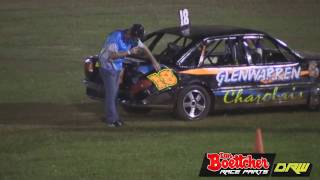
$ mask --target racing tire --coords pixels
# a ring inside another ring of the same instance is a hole
[[[175,114],[179,119],[183,119],[188,121],[199,120],[207,116],[210,110],[211,104],[211,99],[207,91],[207,90],[200,86],[196,85],[192,85],[183,89],[182,89],[178,95],[175,111]]]
[[[141,107],[136,107],[126,106],[122,106],[125,112],[135,114],[143,114],[148,113],[152,110],[151,108]]]

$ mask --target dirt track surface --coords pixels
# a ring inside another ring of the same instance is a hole
[[[78,127],[84,126],[86,127],[94,125],[101,124],[102,114],[103,111],[100,103],[96,103],[76,104],[67,105],[44,103],[21,103],[17,104],[11,103],[6,104],[0,104],[0,118],[1,116],[0,122],[1,126],[14,126],[27,127],[29,126],[34,128],[39,127]]]
[[[29,129],[45,128],[56,129],[105,129],[106,125],[104,121],[104,115],[103,104],[100,102],[91,102],[93,103],[71,104],[36,103],[6,103],[0,104],[0,127],[8,128]],[[163,122],[162,126],[166,126],[173,123],[184,124],[184,122],[179,120],[173,119],[170,111],[154,111],[148,115],[142,114],[128,114],[124,112],[119,107],[120,115],[124,121],[130,122],[138,126],[155,122]]]
[[[314,121],[317,117],[318,112],[309,112],[304,106],[300,107],[278,107],[277,109],[271,108],[261,108],[250,110],[243,110],[223,111],[215,112],[203,120],[195,122],[187,122],[173,118],[172,114],[169,110],[161,111],[154,110],[150,113],[146,114],[129,114],[124,112],[119,108],[121,117],[126,123],[125,128],[121,130],[129,131],[133,130],[135,131],[140,130],[144,132],[157,131],[194,131],[229,132],[237,131],[244,132],[254,130],[255,127],[265,126],[265,130],[276,132],[312,132],[319,133],[319,130],[313,124],[319,121]],[[104,119],[103,104],[100,102],[88,102],[90,103],[74,104],[33,103],[6,103],[0,104],[0,128],[11,129],[50,129],[73,130],[94,130],[92,131],[106,130],[106,126]],[[306,125],[301,126],[301,117]],[[280,122],[282,127],[274,126]],[[312,118],[305,119],[307,114]],[[292,126],[289,129],[285,124]],[[291,118],[286,118],[291,114]]]

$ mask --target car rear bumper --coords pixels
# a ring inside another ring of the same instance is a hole
[[[90,81],[89,81],[86,79],[85,79],[81,82],[88,88],[98,90],[103,90],[103,85]]]
[[[104,96],[104,92],[103,85],[84,79],[82,82],[86,87],[86,95],[90,98],[96,100],[103,100]]]

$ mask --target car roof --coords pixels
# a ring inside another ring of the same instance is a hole
[[[171,27],[162,29],[155,32],[153,33],[167,33],[176,35],[189,37],[192,39],[201,39],[209,37],[220,36],[236,35],[241,34],[267,34],[263,32],[256,30],[244,28],[232,26],[220,25],[194,25],[190,26],[190,33],[187,35],[183,34],[181,30],[181,27]]]

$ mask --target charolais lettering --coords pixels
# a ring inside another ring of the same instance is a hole
[[[250,68],[231,70],[231,71],[227,69],[223,70],[222,70],[217,74],[216,79],[218,83],[218,86],[222,86],[225,83],[249,82],[262,82],[285,81],[299,79],[300,77],[301,67],[299,66],[284,66],[282,67],[262,67]]]
[[[257,104],[274,101],[287,101],[292,100],[299,99],[303,98],[304,94],[303,91],[296,91],[295,87],[293,87],[291,91],[281,92],[279,92],[279,87],[274,87],[271,92],[260,93],[258,94],[254,93],[249,90],[240,89],[238,90],[229,90],[225,92],[223,100],[225,104],[229,104],[248,103],[252,103]]]

